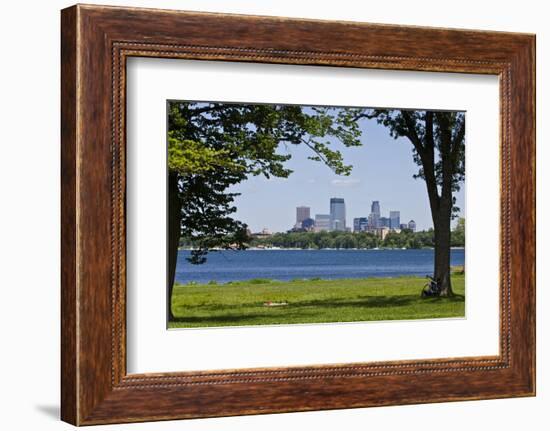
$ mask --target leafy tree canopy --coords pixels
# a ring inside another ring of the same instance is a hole
[[[335,140],[348,147],[361,145],[359,138],[360,130],[351,110],[322,107],[308,107],[284,105],[170,102],[169,107],[169,138],[168,160],[170,187],[177,187],[177,194],[169,203],[181,208],[181,235],[192,239],[197,246],[189,260],[193,263],[204,263],[208,250],[214,247],[242,249],[246,246],[247,237],[245,224],[231,217],[236,211],[234,200],[237,194],[227,192],[228,188],[251,176],[262,175],[266,177],[287,177],[293,172],[284,165],[292,156],[280,150],[281,145],[306,145],[311,151],[309,159],[324,163],[338,175],[349,175],[353,166],[345,164],[341,153],[333,148]]]

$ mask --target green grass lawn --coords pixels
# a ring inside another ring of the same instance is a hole
[[[420,298],[420,292],[426,282],[426,278],[416,277],[321,280],[313,279],[284,282],[267,280],[251,280],[226,284],[186,285],[176,284],[173,295],[173,310],[176,317],[174,321],[169,322],[169,328],[261,325],[276,324],[393,320],[456,317],[463,317],[465,313],[464,288],[464,275],[453,273],[452,280],[455,296],[451,298]],[[283,305],[267,306],[269,302]]]

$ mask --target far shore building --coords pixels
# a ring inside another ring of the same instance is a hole
[[[310,207],[304,206],[299,206],[297,207],[296,208],[296,222],[295,226],[297,227],[301,227],[302,222],[307,219],[310,219]]]
[[[380,215],[381,217],[380,205],[379,201],[372,201],[371,208],[371,212],[369,215],[369,227],[372,229],[376,229],[380,227]]]
[[[380,227],[382,228],[375,229],[374,232],[376,236],[377,236],[382,240],[384,240],[390,232],[399,234],[400,232],[401,234],[401,229],[392,229],[388,227]]]
[[[390,211],[389,216],[389,227],[392,229],[399,229],[400,227],[400,211]]]
[[[414,220],[410,220],[408,224],[408,229],[409,229],[414,232],[416,231],[416,224]]]
[[[264,227],[262,230],[262,231],[250,234],[249,232],[249,236],[253,236],[257,238],[266,238],[272,236],[272,234],[268,229]]]
[[[356,232],[360,232],[367,231],[369,227],[369,222],[368,217],[361,217],[357,218],[353,218],[353,231]]]
[[[346,231],[346,215],[345,202],[343,198],[330,198],[330,214],[331,230],[338,231]]]
[[[380,217],[378,227],[381,228],[388,227],[386,228],[391,228],[390,223],[390,219],[386,217]]]
[[[376,230],[376,235],[382,239],[380,240],[384,240],[388,234],[389,232],[390,234],[391,230],[389,227],[382,227],[377,229]]]
[[[331,227],[331,218],[329,214],[317,214],[315,215],[314,226],[314,230],[315,232],[319,232],[330,231]]]
[[[305,218],[301,223],[301,229],[305,231],[313,231],[314,229],[315,221],[311,218]]]

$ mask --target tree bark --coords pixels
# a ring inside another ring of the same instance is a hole
[[[436,234],[434,256],[434,278],[439,281],[440,291],[440,296],[453,296],[451,281],[450,266],[450,256],[451,234],[450,226],[453,204],[452,188],[453,174],[452,131],[448,116],[444,113],[436,113],[440,129],[440,151],[442,175],[441,193],[439,201],[439,209],[434,217],[434,229]]]
[[[434,279],[438,282],[440,289],[440,296],[453,296],[452,286],[450,274],[450,255],[451,235],[450,224],[453,204],[452,189],[453,167],[453,156],[450,130],[444,114],[436,114],[441,132],[441,142],[440,153],[442,164],[442,179],[441,194],[439,194],[435,169],[435,157],[434,150],[436,145],[434,139],[434,113],[426,112],[424,144],[420,141],[415,130],[415,125],[407,114],[403,114],[409,130],[408,136],[420,157],[424,173],[424,177],[427,189],[434,228]]]
[[[174,315],[172,309],[172,297],[175,278],[177,260],[179,243],[181,231],[181,202],[178,191],[178,178],[177,174],[170,173],[168,180],[168,265],[167,284],[168,282],[167,303],[167,309],[168,317],[170,321],[174,320]]]
[[[435,235],[434,264],[434,278],[438,281],[440,288],[440,296],[453,296],[453,294],[450,274],[450,244],[451,240],[450,217],[445,214],[438,214],[437,217],[438,220],[434,230]]]

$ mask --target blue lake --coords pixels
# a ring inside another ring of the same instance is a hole
[[[391,277],[410,275],[424,276],[433,273],[434,250],[428,249],[420,250],[265,250],[219,251],[209,253],[207,263],[200,265],[192,265],[186,259],[189,255],[189,251],[179,250],[176,272],[176,281],[180,283],[198,282],[203,283],[214,281],[221,283],[258,278],[285,280],[308,278],[335,279],[342,278]],[[451,265],[464,265],[465,253],[464,249],[452,249],[451,254]]]

